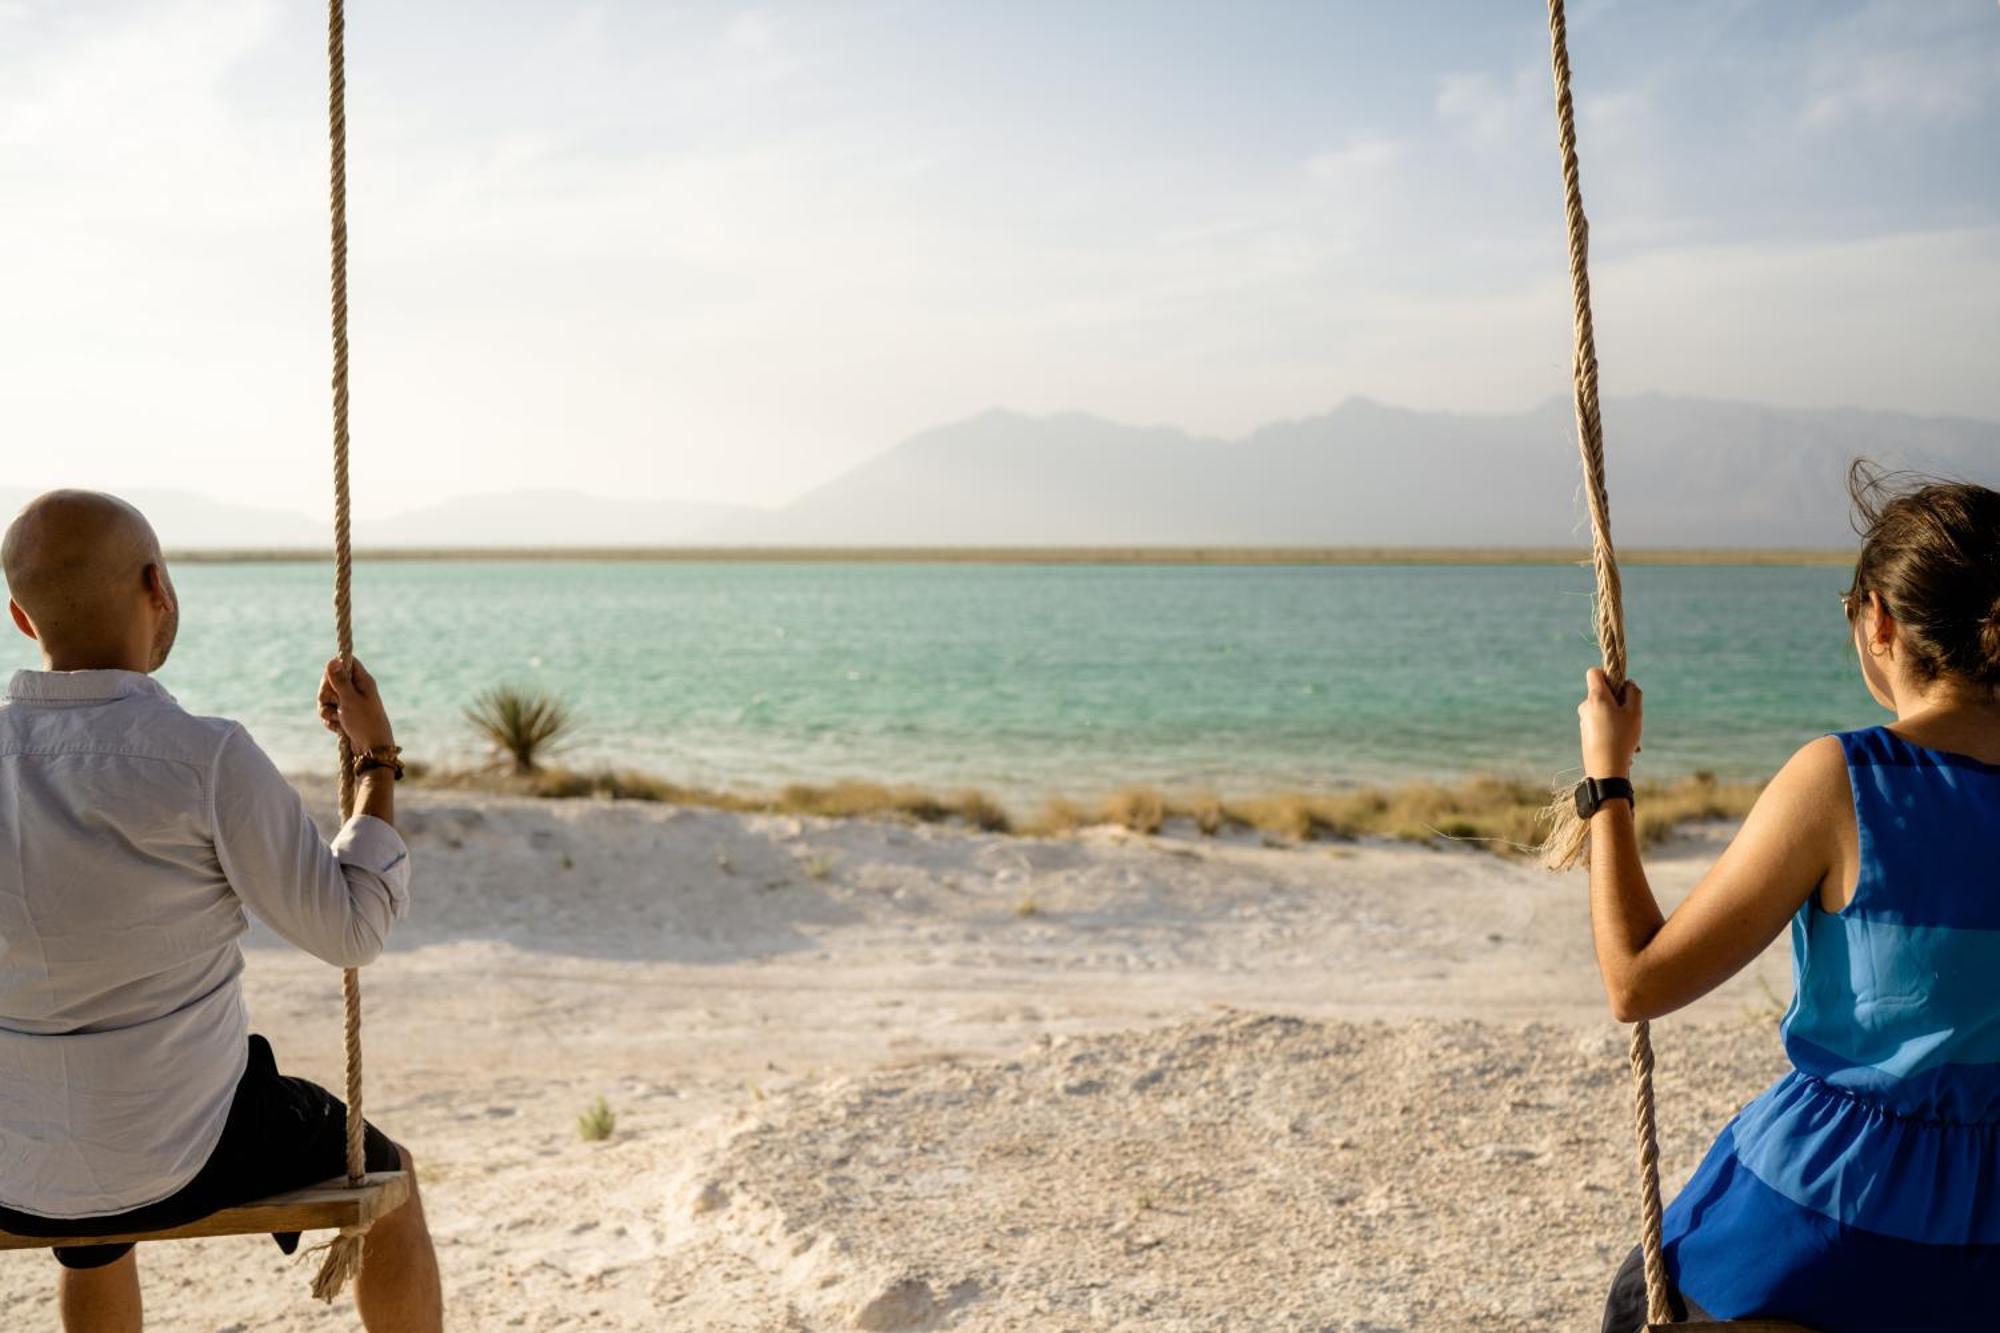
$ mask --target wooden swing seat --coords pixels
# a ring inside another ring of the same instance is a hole
[[[360,1185],[350,1186],[344,1177],[223,1210],[182,1226],[153,1232],[103,1236],[39,1237],[0,1232],[0,1250],[99,1245],[283,1232],[299,1232],[367,1226],[406,1202],[411,1190],[407,1173],[393,1171],[368,1174]]]
[[[1694,1323],[1648,1323],[1645,1333],[1812,1333],[1812,1329],[1780,1319],[1728,1319],[1715,1324],[1702,1319]]]

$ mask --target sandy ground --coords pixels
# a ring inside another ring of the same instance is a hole
[[[889,824],[415,792],[404,805],[418,870],[416,911],[365,981],[370,1114],[417,1153],[457,1329],[1365,1330],[1594,1327],[1601,1289],[1634,1230],[1622,1033],[1604,1018],[1587,941],[1583,885],[1469,850],[1319,846],[1112,833],[1040,842]],[[1721,1120],[1780,1069],[1773,1021],[1789,984],[1777,951],[1659,1033],[1668,1182],[1683,1178]],[[351,1303],[313,1304],[308,1267],[255,1238],[150,1246],[141,1252],[153,1328],[233,1330],[355,1328]],[[247,984],[253,1014],[288,1068],[338,1086],[338,974],[257,936]],[[52,1329],[53,1260],[27,1251],[0,1262],[0,1328]],[[1713,854],[1719,833],[1679,844],[1655,870],[1664,897],[1678,897]],[[610,1141],[581,1142],[576,1117],[602,1095],[618,1115]]]

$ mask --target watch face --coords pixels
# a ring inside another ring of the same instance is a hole
[[[1588,820],[1594,814],[1597,803],[1592,800],[1590,785],[1587,781],[1577,785],[1574,794],[1575,809],[1580,819]]]

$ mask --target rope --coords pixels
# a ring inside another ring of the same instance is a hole
[[[1590,521],[1595,582],[1594,621],[1603,667],[1614,689],[1622,687],[1628,673],[1621,584],[1612,542],[1588,267],[1588,223],[1583,209],[1563,0],[1549,0],[1549,26],[1565,203],[1574,328],[1573,384],[1574,406]],[[1653,1076],[1654,1062],[1648,1022],[1633,1024],[1629,1057],[1634,1089],[1634,1121],[1640,1189],[1642,1240],[1649,1324],[1672,1323],[1662,1251],[1662,1216]],[[1551,807],[1557,818],[1544,852],[1551,866],[1565,869],[1582,855],[1587,829],[1566,801]]]
[[[344,658],[352,657],[352,626],[349,461],[349,368],[346,200],[346,149],[343,0],[328,0],[331,303],[333,434],[334,558],[333,602],[337,651]],[[359,970],[343,970],[347,1180],[350,1187],[362,1184],[366,1175],[364,1129]],[[360,1269],[363,1243],[360,1231],[344,1230],[330,1246],[313,1288],[314,1295],[329,1302]],[[343,732],[338,739],[339,810],[343,823],[352,816],[357,791],[351,744]]]

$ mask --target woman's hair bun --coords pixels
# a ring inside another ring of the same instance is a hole
[[[1980,639],[1981,655],[1987,667],[1983,680],[1989,684],[2000,685],[2000,594],[1996,594],[1994,603],[1980,626]]]

